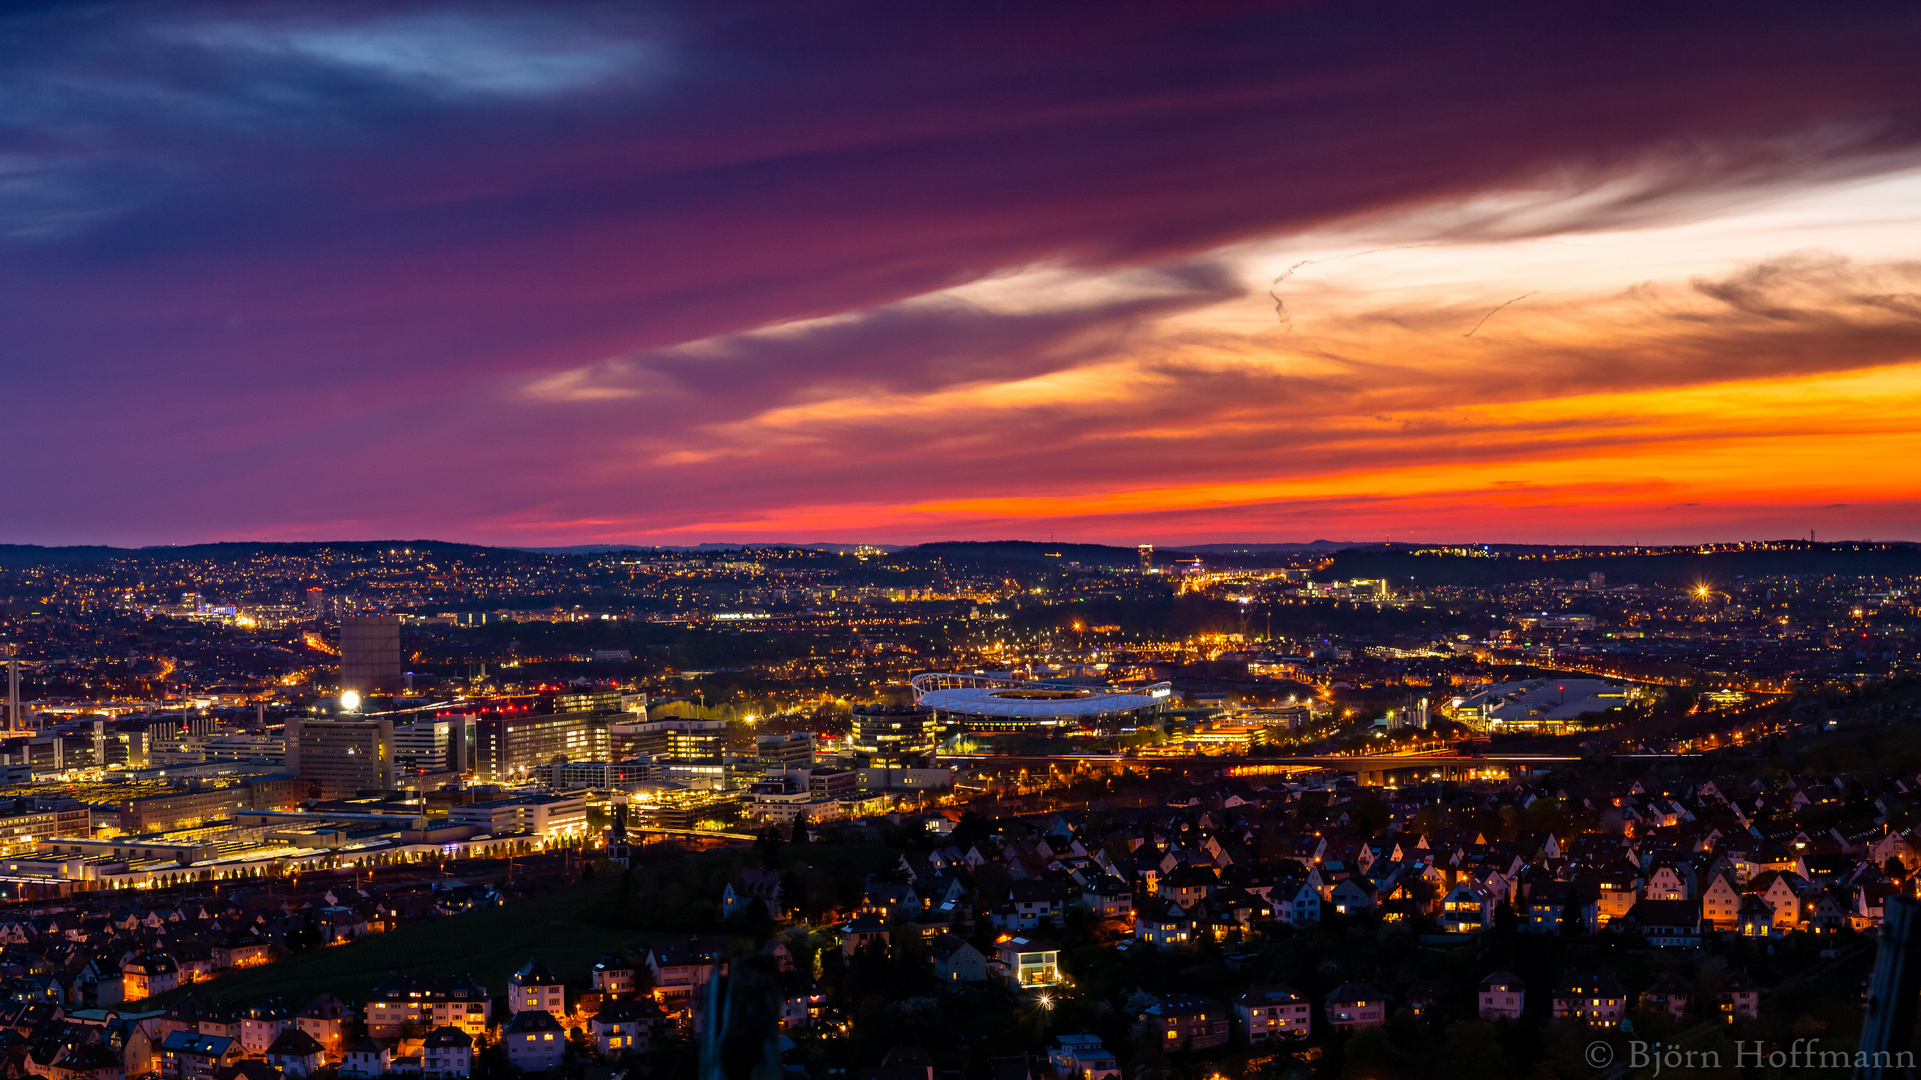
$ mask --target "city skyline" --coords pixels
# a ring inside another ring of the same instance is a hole
[[[1911,416],[1921,396],[1921,103],[1911,72],[1921,21],[1901,5],[1862,5],[1815,20],[1790,5],[1705,6],[1677,12],[1526,11],[1488,4],[1434,11],[1224,5],[1196,13],[1133,5],[1080,14],[674,6],[147,7],[86,13],[60,8],[10,13],[0,94],[14,103],[0,160],[0,320],[9,328],[0,445],[11,464],[7,543],[116,544],[432,537],[506,546],[1035,539],[1113,543],[1376,541],[1670,544],[1760,538],[1921,539],[1921,478]]]

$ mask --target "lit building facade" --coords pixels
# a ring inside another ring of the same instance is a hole
[[[320,799],[347,798],[363,790],[392,790],[394,786],[393,723],[388,719],[342,720],[319,720],[309,718],[288,720],[286,738],[287,770],[316,790]]]

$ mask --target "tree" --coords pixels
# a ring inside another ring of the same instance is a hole
[[[1586,929],[1582,900],[1578,893],[1571,893],[1564,903],[1560,918],[1560,933],[1564,936],[1573,937],[1585,933]]]
[[[1355,800],[1348,809],[1351,821],[1359,834],[1363,836],[1370,836],[1377,832],[1391,820],[1391,811],[1387,803],[1378,796],[1369,795]]]
[[[761,832],[753,846],[755,851],[759,853],[766,869],[778,869],[781,840],[778,830],[771,826]]]
[[[1380,1078],[1400,1075],[1400,1055],[1388,1030],[1383,1027],[1372,1027],[1357,1032],[1345,1043],[1342,1078]]]
[[[1444,1037],[1447,1051],[1445,1059],[1450,1074],[1463,1080],[1481,1080],[1508,1074],[1507,1057],[1500,1044],[1494,1025],[1487,1021],[1461,1021],[1448,1025]]]
[[[797,815],[792,826],[790,843],[794,845],[802,845],[809,842],[808,831],[808,820],[804,812]]]
[[[963,813],[949,837],[955,846],[964,848],[986,841],[992,835],[993,824],[970,810]]]
[[[1496,932],[1504,935],[1514,933],[1518,925],[1518,917],[1515,911],[1504,899],[1497,905],[1494,915],[1494,927]]]

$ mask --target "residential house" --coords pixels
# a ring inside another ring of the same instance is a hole
[[[1001,928],[1015,930],[1031,930],[1046,925],[1059,926],[1069,903],[1076,891],[1071,883],[1052,879],[1031,879],[1013,882],[1010,887],[1008,905],[1011,909],[1011,920],[1004,919]]]
[[[811,977],[795,972],[783,972],[779,980],[780,996],[779,1027],[783,1030],[812,1028],[819,1019],[826,1000],[824,991]]]
[[[464,1080],[471,1075],[474,1037],[458,1027],[444,1026],[429,1033],[423,1041],[421,1057],[423,1080]]]
[[[932,1059],[923,1048],[907,1046],[895,1046],[883,1057],[881,1066],[860,1069],[859,1080],[934,1080],[935,1072]],[[1019,1074],[1003,1073],[1004,1064],[1012,1064],[1006,1059],[993,1059],[996,1080],[1027,1080],[1032,1074],[1028,1058],[1024,1056],[1011,1060],[1019,1062]]]
[[[29,1068],[34,1068],[49,1080],[124,1080],[126,1075],[123,1058],[107,1046],[96,1043],[83,1043],[76,1045],[56,1044],[54,1059],[42,1067],[37,1060],[38,1050],[33,1051],[28,1058]],[[215,1080],[222,1080],[216,1073]]]
[[[1815,889],[1805,908],[1807,915],[1807,929],[1814,934],[1834,934],[1851,926],[1850,904],[1836,895],[1838,887]]]
[[[878,915],[871,913],[861,913],[842,927],[844,957],[851,958],[862,949],[872,946],[878,947],[884,955],[891,947],[891,937],[889,925]]]
[[[1058,985],[1061,981],[1058,963],[1058,947],[1050,940],[1041,937],[1015,936],[996,942],[996,958],[1009,985],[1017,989],[1042,988]]]
[[[1322,895],[1310,880],[1286,884],[1277,888],[1271,895],[1279,898],[1272,901],[1276,919],[1285,924],[1297,926],[1311,926],[1320,924],[1324,900]]]
[[[928,957],[936,978],[947,984],[977,983],[987,980],[987,958],[965,939],[951,933],[944,932],[935,936],[927,945]]]
[[[379,1043],[370,1037],[363,1036],[348,1047],[338,1070],[339,1076],[366,1078],[370,1080],[384,1076],[391,1070],[393,1053],[390,1048]]]
[[[1621,931],[1641,934],[1649,945],[1662,948],[1696,948],[1701,943],[1701,902],[1697,899],[1678,900],[1642,900],[1619,923]]]
[[[629,1055],[648,1052],[653,1048],[655,1035],[664,1031],[670,1020],[657,1003],[646,999],[607,1000],[589,1021],[587,1031],[603,1058],[610,1061]]]
[[[565,987],[560,978],[536,960],[530,960],[509,977],[506,995],[510,1014],[516,1015],[531,1009],[541,1009],[548,1012],[558,1021],[564,1021],[568,1014],[565,998]]]
[[[1385,993],[1368,981],[1350,980],[1339,985],[1323,999],[1329,1025],[1338,1031],[1349,1031],[1384,1025],[1386,1021],[1387,1005]]]
[[[590,974],[591,987],[605,997],[622,997],[635,993],[638,987],[637,968],[634,963],[621,957],[602,957],[596,962]]]
[[[1165,999],[1145,1009],[1138,1019],[1151,1031],[1156,1033],[1158,1044],[1168,1052],[1205,1049],[1227,1044],[1230,1036],[1230,1019],[1227,1010],[1211,998],[1199,995],[1183,995]]]
[[[1193,939],[1194,927],[1192,916],[1184,909],[1170,900],[1158,897],[1148,897],[1141,902],[1135,913],[1133,932],[1135,939],[1144,943],[1161,945],[1185,943]],[[1314,902],[1320,903],[1317,895]]]
[[[1599,929],[1599,894],[1588,881],[1550,881],[1536,885],[1526,900],[1524,929],[1530,932],[1555,934],[1569,932],[1571,919],[1573,929],[1582,933],[1592,933]]]
[[[1665,1013],[1678,1019],[1684,1015],[1692,995],[1692,990],[1687,980],[1672,971],[1660,976],[1641,997],[1642,1007],[1648,1012]]]
[[[178,964],[168,953],[156,949],[134,955],[122,969],[122,1001],[130,1003],[170,991],[181,985]]]
[[[1126,883],[1111,874],[1104,874],[1094,878],[1082,891],[1078,902],[1099,918],[1127,918],[1133,911],[1133,893]]]
[[[1048,1062],[1058,1080],[1120,1080],[1121,1074],[1117,1061],[1098,1036],[1085,1033],[1058,1036],[1049,1049]]]
[[[1349,915],[1372,910],[1377,906],[1378,893],[1374,886],[1365,879],[1350,877],[1335,884],[1329,891],[1327,901],[1338,914]]]
[[[743,871],[727,884],[722,895],[723,917],[732,917],[746,912],[753,903],[759,901],[769,918],[779,922],[786,917],[782,901],[782,881],[779,872],[749,869]]]
[[[241,1049],[236,1039],[226,1037],[201,1035],[196,1032],[180,1030],[167,1035],[161,1046],[159,1069],[160,1080],[211,1080],[215,1071],[230,1064],[232,1059],[238,1057]]]
[[[1733,882],[1731,871],[1714,874],[1701,892],[1702,912],[1702,921],[1707,928],[1715,930],[1734,930],[1739,927],[1742,898],[1742,894]]]
[[[353,1010],[343,1001],[331,994],[323,994],[313,999],[296,1014],[294,1019],[295,1027],[311,1036],[331,1052],[337,1053],[341,1050],[346,1028],[354,1015]]]
[[[519,1011],[502,1030],[501,1038],[505,1045],[509,1062],[525,1072],[543,1072],[559,1064],[567,1047],[566,1034],[552,1013],[542,1007]]]
[[[240,1039],[244,1051],[251,1054],[263,1054],[285,1031],[295,1030],[293,1013],[279,997],[270,997],[247,1009],[242,1016]]]
[[[325,1066],[325,1048],[309,1034],[297,1028],[287,1027],[261,1052],[265,1060],[289,1077],[299,1078],[308,1076]]]
[[[1311,1029],[1310,1002],[1291,987],[1281,984],[1253,986],[1236,1001],[1236,1014],[1247,1042],[1253,1046],[1276,1040],[1293,1040],[1307,1037]]]
[[[1521,978],[1508,970],[1497,970],[1484,978],[1478,986],[1477,996],[1478,1014],[1482,1019],[1493,1020],[1501,1019],[1516,1020],[1521,1018],[1525,1005],[1525,987]]]
[[[1439,925],[1444,933],[1479,933],[1492,927],[1495,913],[1502,898],[1488,882],[1465,878],[1450,889],[1443,897]]]
[[[1685,900],[1695,898],[1695,876],[1692,867],[1683,862],[1663,861],[1651,866],[1646,873],[1646,883],[1643,889],[1642,900]]]
[[[1610,972],[1570,971],[1564,974],[1551,999],[1552,1018],[1576,1020],[1591,1028],[1616,1028],[1625,1016],[1626,997],[1618,981]]]
[[[1747,892],[1759,896],[1772,908],[1774,915],[1774,926],[1785,931],[1798,928],[1802,920],[1802,898],[1811,888],[1805,877],[1790,871],[1768,871],[1756,876],[1749,883]]]
[[[1740,1019],[1754,1019],[1758,1017],[1758,1006],[1761,988],[1744,973],[1734,973],[1728,977],[1716,998],[1717,1009],[1726,1022],[1731,1024]]]
[[[491,996],[468,976],[447,976],[427,978],[391,974],[371,991],[365,1010],[367,1033],[375,1039],[395,1039],[408,1029],[430,1029],[454,1025],[474,1035],[484,1033],[491,1021]],[[539,992],[527,985],[510,992],[510,1001],[518,999],[523,1008]]]
[[[698,992],[715,976],[724,973],[725,948],[718,943],[697,938],[687,942],[656,945],[650,949],[646,960],[656,997],[669,1011],[678,1011],[687,1006]]]
[[[1640,898],[1640,881],[1634,867],[1622,860],[1616,860],[1604,866],[1591,876],[1597,892],[1599,925],[1605,926],[1612,920],[1623,916]]]
[[[1208,895],[1212,889],[1218,885],[1218,875],[1211,869],[1190,864],[1177,867],[1157,881],[1156,894],[1177,904],[1185,909],[1191,909]]]
[[[1776,911],[1762,896],[1750,893],[1743,896],[1738,919],[1738,933],[1744,937],[1762,937],[1779,936],[1775,925]]]

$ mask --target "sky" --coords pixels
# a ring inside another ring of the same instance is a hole
[[[519,546],[1048,538],[1117,544],[1337,540],[1664,543],[1783,537],[1921,539],[1921,6],[1905,3],[1390,3],[739,3],[9,5],[0,24],[0,543],[143,545],[208,541],[430,538]]]

